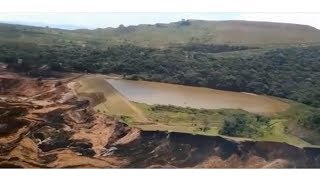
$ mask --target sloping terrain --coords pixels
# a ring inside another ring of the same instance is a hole
[[[299,148],[284,143],[270,142],[240,141],[231,140],[220,137],[212,137],[179,133],[172,133],[153,131],[142,131],[136,128],[131,128],[113,118],[94,112],[87,98],[77,97],[66,84],[60,84],[59,86],[55,85],[54,89],[48,93],[48,89],[35,88],[36,94],[43,94],[39,96],[34,96],[30,94],[22,95],[23,91],[28,89],[21,89],[21,94],[11,97],[16,85],[6,86],[6,92],[2,91],[0,101],[0,168],[37,168],[41,167],[60,168],[119,168],[123,167],[146,168],[182,168],[186,167],[205,168],[235,168],[239,167],[262,168],[278,168],[291,167],[303,168],[320,167],[320,148]],[[39,80],[30,78],[26,81],[15,76],[16,84],[29,84]],[[48,86],[52,88],[51,84],[56,84],[57,79],[42,80],[40,86]],[[1,86],[12,80],[8,77],[1,79]]]
[[[0,24],[0,62],[8,63],[10,68],[18,72],[24,72],[29,75],[37,77],[42,76],[48,76],[46,68],[62,72],[85,72],[107,74],[111,73],[120,74],[134,80],[145,80],[206,87],[218,89],[269,95],[294,100],[315,107],[320,107],[319,94],[319,53],[319,30],[309,26],[292,24],[263,22],[237,21],[211,21],[185,20],[178,22],[167,24],[146,25],[90,30],[76,30],[72,31],[28,26]]]
[[[185,21],[175,22],[167,24],[143,25],[113,28],[98,29],[92,30],[65,30],[18,25],[0,24],[0,33],[1,37],[0,42],[21,42],[43,44],[66,44],[89,45],[103,47],[122,44],[134,44],[139,46],[158,47],[166,47],[175,44],[197,43],[212,44],[231,44],[254,45],[270,45],[289,44],[312,43],[320,43],[320,34],[319,30],[310,26],[293,24],[264,22],[240,21],[213,21],[191,20],[183,20]]]
[[[144,25],[124,27],[120,27],[116,29],[102,29],[94,30],[94,32],[88,32],[88,34],[97,35],[100,37],[113,37],[113,39],[108,38],[109,41],[115,41],[129,43],[151,47],[153,46],[158,47],[167,46],[171,44],[185,44],[191,42],[196,43],[219,44],[236,44],[259,45],[277,44],[300,43],[313,43],[320,42],[320,35],[319,30],[310,26],[302,25],[279,23],[240,21],[211,21],[191,20],[182,21],[168,24]]]
[[[87,97],[93,100],[91,106],[97,111],[101,113],[122,117],[120,116],[129,116],[135,119],[136,122],[144,122],[148,121],[140,109],[131,104],[128,100],[119,93],[108,83],[106,83],[106,78],[102,75],[90,75],[92,76],[87,76],[77,81],[78,88],[76,88],[76,91],[79,96]]]
[[[298,106],[287,114],[291,117],[295,117],[295,122],[286,126],[279,126],[276,130],[282,133],[293,133],[313,144],[318,144],[319,120],[320,114],[318,110],[319,104],[319,46],[308,46],[320,43],[320,31],[312,27],[301,25],[277,23],[237,21],[211,21],[186,20],[168,24],[145,25],[91,30],[76,30],[72,31],[28,26],[0,24],[0,61],[9,65],[0,64],[0,168],[37,168],[41,167],[58,168],[119,168],[123,167],[146,168],[183,168],[187,167],[204,168],[234,168],[245,167],[268,168],[311,168],[320,167],[320,149],[315,147],[297,147],[280,142],[258,141],[212,136],[193,135],[185,133],[153,131],[159,127],[154,126],[147,131],[131,127],[121,122],[130,115],[148,125],[144,116],[110,86],[105,83],[103,78],[94,81],[87,77],[77,81],[78,75],[62,79],[57,78],[43,79],[50,76],[51,70],[58,73],[64,72],[117,73],[127,78],[157,81],[266,94],[292,99],[314,107]],[[6,69],[13,70],[21,74],[6,73]],[[81,86],[77,92],[74,88],[77,84]]]

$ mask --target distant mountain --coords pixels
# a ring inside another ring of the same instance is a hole
[[[73,25],[63,24],[49,24],[46,26],[53,28],[63,29],[68,30],[70,30],[83,29],[87,27]]]
[[[25,25],[29,26],[44,27],[56,28],[60,29],[71,30],[81,29],[85,28],[84,26],[80,26],[65,24],[50,24],[39,22],[32,22],[16,21],[1,21],[1,23],[14,24]]]
[[[166,24],[143,25],[133,26],[120,26],[117,28],[110,28],[90,30],[86,29],[79,29],[75,26],[63,25],[49,26],[49,28],[44,28],[29,26],[18,25],[0,24],[0,30],[1,40],[12,41],[34,42],[47,44],[53,43],[76,42],[80,44],[92,44],[96,46],[107,47],[105,46],[124,44],[132,44],[141,46],[156,47],[162,47],[171,46],[177,44],[197,43],[208,44],[236,44],[260,46],[273,45],[301,44],[316,43],[320,43],[320,30],[310,26],[304,25],[281,23],[264,22],[242,21],[214,21],[192,20],[185,20]],[[73,29],[76,28],[78,30],[71,30],[53,29],[55,28]]]

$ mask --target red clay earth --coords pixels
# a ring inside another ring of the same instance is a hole
[[[130,127],[114,118],[93,112],[88,99],[76,96],[66,85],[72,79],[40,79],[23,77],[16,74],[2,73],[0,79],[0,168],[316,168],[320,167],[320,148],[300,148],[283,143],[274,142],[236,141],[217,137],[154,131],[143,131],[139,129]]]

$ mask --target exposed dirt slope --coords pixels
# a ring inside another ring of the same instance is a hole
[[[146,168],[182,168],[186,167],[205,168],[231,168],[244,167],[267,168],[302,167],[320,167],[320,149],[314,148],[300,148],[281,143],[271,142],[259,142],[247,141],[239,142],[225,139],[221,137],[212,137],[179,133],[171,133],[151,131],[145,132],[135,128],[131,128],[111,117],[95,113],[92,109],[88,100],[74,96],[64,84],[44,96],[33,96],[51,90],[43,87],[51,86],[56,80],[43,80],[41,87],[32,89],[33,93],[26,93],[22,87],[19,96],[13,93],[17,83],[19,87],[26,86],[38,82],[34,79],[23,79],[15,78],[12,86],[7,84],[8,79],[1,78],[0,86],[5,88],[0,99],[0,168],[37,168],[41,167],[58,168],[118,168],[123,167]],[[30,88],[24,89],[29,92]]]
[[[136,122],[149,122],[141,110],[135,106],[127,99],[116,90],[113,86],[106,82],[106,76],[100,75],[87,75],[76,82],[80,86],[76,90],[78,95],[92,99],[91,104],[94,109],[102,113],[104,112],[110,115],[122,116],[123,115],[129,116],[135,119]]]

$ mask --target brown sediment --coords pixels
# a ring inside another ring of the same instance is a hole
[[[217,136],[210,136],[194,135],[182,133],[154,131],[142,131],[137,128],[130,127],[112,117],[97,113],[91,108],[88,98],[77,97],[66,83],[56,88],[56,80],[41,80],[41,84],[36,79],[13,76],[0,79],[1,94],[0,103],[0,168],[191,168],[316,168],[320,167],[320,148],[300,148],[283,143],[275,142],[249,141],[236,141]]]
[[[201,109],[242,109],[249,112],[266,115],[271,115],[286,110],[290,105],[277,99],[265,96],[250,93],[236,92],[212,89],[200,87],[196,87],[164,83],[144,81],[138,81],[118,79],[107,79],[107,82],[110,84],[127,98],[132,101],[153,105],[155,104],[168,105],[168,104],[176,106],[196,108]]]

